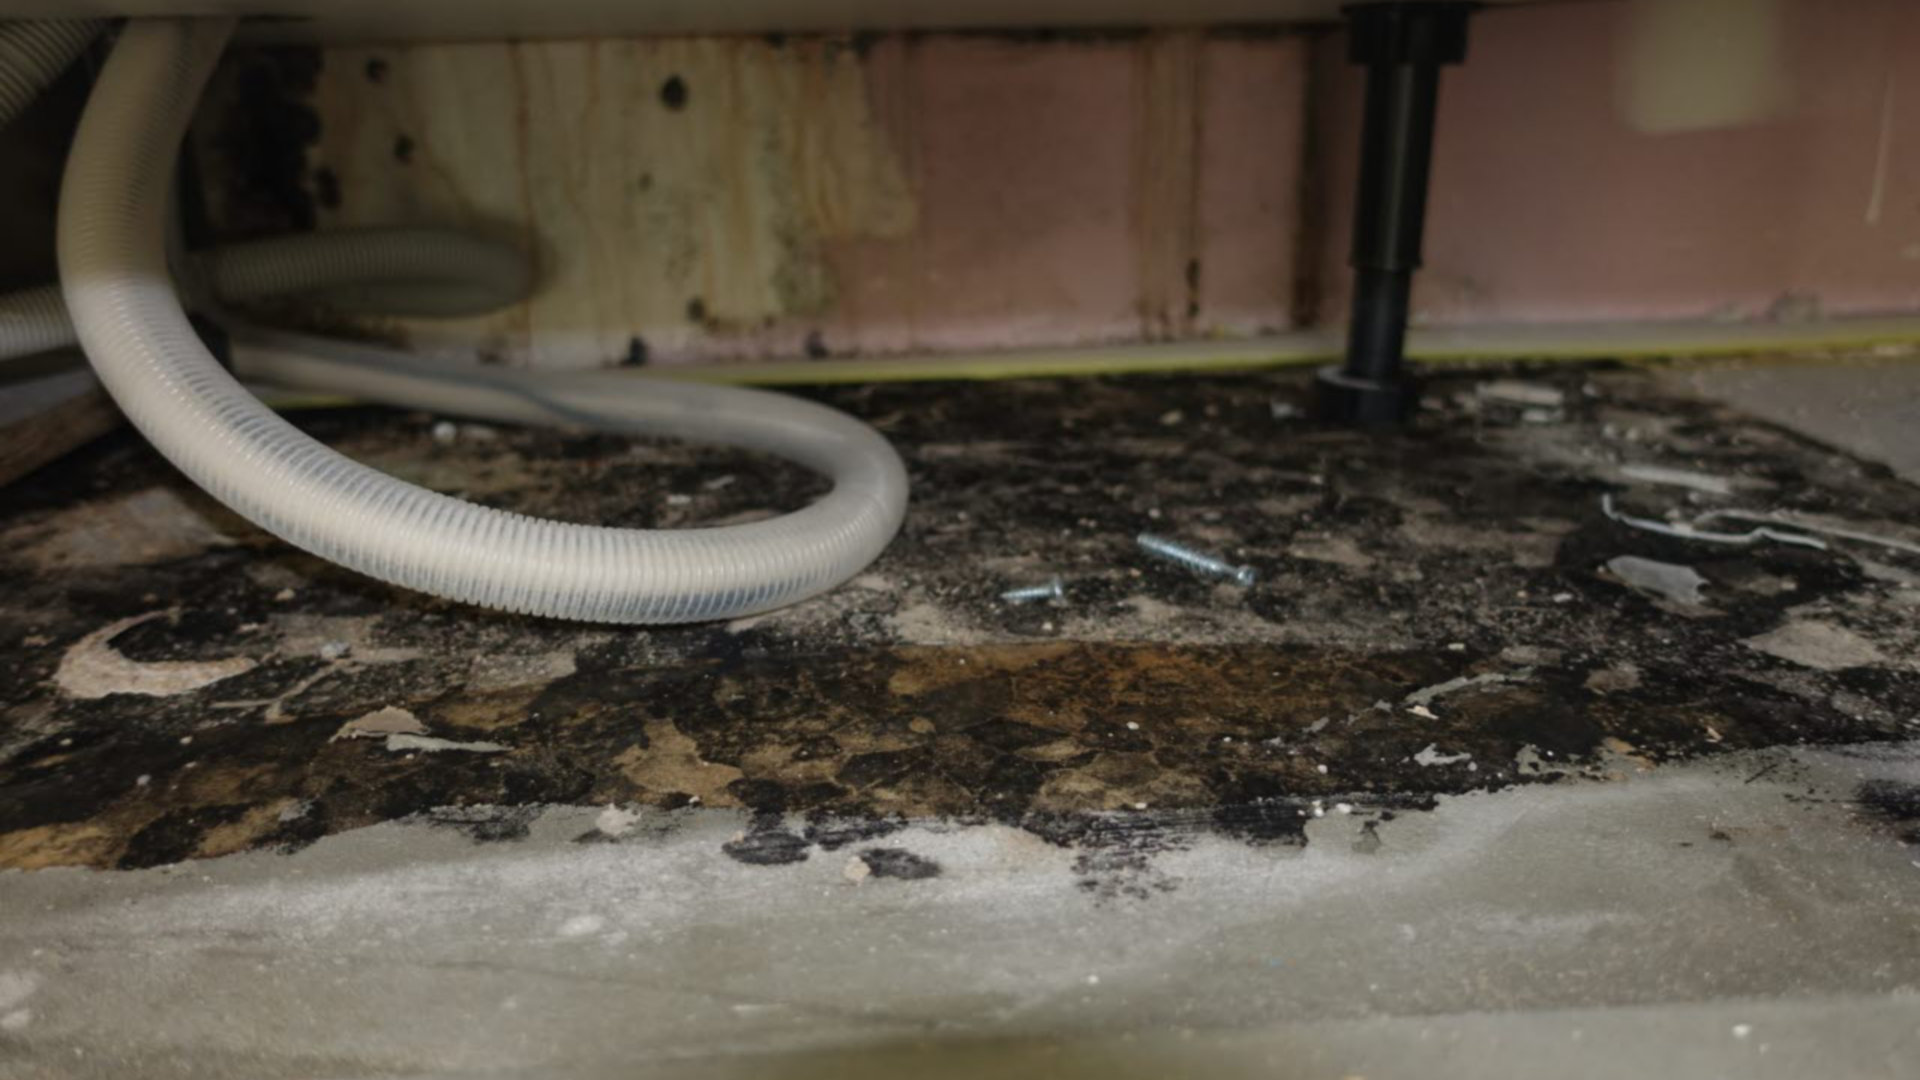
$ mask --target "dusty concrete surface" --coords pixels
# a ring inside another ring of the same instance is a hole
[[[1908,480],[1920,483],[1920,363],[1916,363],[1909,348],[1888,348],[1883,355],[1854,355],[1826,358],[1825,362],[1812,364],[1781,360],[1681,367],[1667,374],[1669,384],[1708,398],[1723,401],[1753,415],[1793,429],[1868,459],[1886,464]]]
[[[1697,766],[1629,771],[1627,779],[1444,797],[1432,812],[1393,819],[1335,813],[1309,822],[1305,846],[1253,845],[1213,834],[1133,857],[1130,873],[1160,886],[1137,896],[1081,888],[1089,848],[1046,843],[1017,828],[927,822],[775,866],[745,864],[724,854],[748,824],[739,812],[550,809],[520,843],[483,845],[425,823],[389,824],[323,840],[292,856],[261,852],[137,873],[61,870],[1,875],[0,987],[11,987],[1,1076],[360,1076],[525,1071],[523,1075],[887,1075],[903,1063],[944,1076],[1014,1065],[1020,1075],[1165,1075],[1162,1064],[1287,1076],[1423,1076],[1438,1051],[1458,1076],[1475,1063],[1553,1060],[1556,1075],[1611,1075],[1635,1056],[1665,1075],[1790,1075],[1818,1048],[1826,1075],[1876,1076],[1920,1050],[1920,855],[1856,793],[1873,785],[1920,783],[1920,745],[1742,753]],[[1616,1044],[1636,1016],[1664,1018],[1659,1054]],[[875,873],[912,862],[924,874]]]
[[[1885,468],[1626,371],[1565,369],[1445,378],[1413,432],[1373,440],[1296,421],[1297,377],[847,389],[831,396],[892,434],[913,468],[917,500],[899,543],[856,583],[810,604],[734,624],[634,633],[473,612],[384,588],[292,553],[208,505],[128,438],[9,490],[0,548],[0,1013],[0,1077],[957,1075],[1604,1076],[1897,1075],[1920,1028],[1920,494]],[[805,498],[806,481],[766,461],[605,439],[437,425],[428,417],[345,411],[308,418],[317,431],[386,469],[516,509],[635,524],[735,520]],[[1733,546],[1651,534],[1601,511],[1602,493],[1628,518],[1693,520],[1714,510],[1780,510],[1854,536]],[[1127,538],[1146,527],[1192,539],[1260,569],[1255,588],[1221,587],[1137,558]],[[1064,602],[1009,608],[997,591],[1057,572],[1069,581]]]

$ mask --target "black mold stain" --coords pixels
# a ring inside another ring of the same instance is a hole
[[[320,117],[310,102],[322,63],[319,49],[289,46],[240,50],[229,56],[204,114],[207,126],[209,200],[220,208],[218,216],[233,237],[246,237],[278,232],[311,230],[315,225],[314,193],[309,186],[306,155],[321,133]]]
[[[341,191],[337,174],[329,167],[323,166],[313,170],[314,201],[322,208],[331,210],[338,209],[341,204]]]
[[[1045,28],[966,28],[941,31],[941,36],[982,39],[1027,46],[1132,44],[1148,39],[1156,31],[1139,28],[1117,27],[1051,27]],[[910,38],[924,36],[925,32],[915,31],[908,34]]]
[[[476,843],[492,843],[525,839],[530,833],[532,822],[538,818],[542,808],[535,806],[482,805],[478,806],[451,806],[435,808],[424,815],[424,820],[431,826],[449,828],[464,833]]]
[[[384,83],[390,71],[389,63],[384,58],[374,57],[368,59],[364,68],[364,75],[368,82],[378,85]]]
[[[1900,838],[1908,844],[1920,844],[1920,784],[1883,779],[1864,781],[1857,789],[1855,797],[1862,809],[1877,818],[1895,827]]]
[[[679,111],[685,108],[689,99],[689,90],[685,81],[680,75],[675,74],[666,79],[661,86],[659,96],[663,105],[670,110]]]
[[[404,134],[399,134],[395,139],[392,151],[393,158],[400,164],[411,164],[416,144],[411,136]]]
[[[807,334],[804,343],[804,353],[810,359],[818,360],[829,358],[831,353],[826,344],[822,333],[818,330],[813,330]]]
[[[874,877],[907,880],[923,880],[937,877],[943,872],[937,862],[900,848],[870,848],[859,853],[859,857]]]
[[[178,863],[194,855],[209,829],[241,818],[249,808],[243,804],[223,804],[176,811],[163,816],[144,827],[132,838],[127,851],[116,863],[117,869],[137,869]]]
[[[698,324],[706,324],[708,320],[708,310],[703,298],[698,297],[688,299],[685,310],[688,321]]]
[[[827,851],[835,851],[851,844],[878,839],[905,828],[907,822],[902,818],[871,817],[867,818],[829,818],[821,816],[816,820],[809,821],[804,828],[804,839]]]
[[[1605,482],[1523,452],[1531,427],[1497,411],[1464,415],[1448,404],[1470,380],[1436,378],[1433,411],[1402,432],[1367,436],[1304,422],[1278,439],[1268,403],[1301,390],[1297,378],[1279,376],[843,387],[802,394],[880,422],[906,458],[916,493],[905,527],[874,572],[909,587],[833,594],[834,617],[805,625],[672,627],[583,641],[571,624],[481,612],[389,588],[245,532],[235,544],[153,565],[39,569],[0,559],[1,710],[43,717],[34,730],[0,729],[0,839],[43,826],[97,823],[114,846],[75,859],[148,865],[194,855],[232,808],[299,800],[303,814],[261,823],[251,846],[290,846],[374,822],[418,818],[484,838],[513,837],[546,804],[692,805],[686,782],[643,786],[612,762],[660,748],[646,730],[668,722],[689,757],[739,774],[703,801],[806,822],[760,824],[739,844],[751,862],[870,844],[908,818],[1007,823],[1074,847],[1079,876],[1098,896],[1152,896],[1174,886],[1153,870],[1153,855],[1202,833],[1285,847],[1301,843],[1316,799],[1416,810],[1438,796],[1597,770],[1600,743],[1617,738],[1651,762],[1774,745],[1898,739],[1920,705],[1920,679],[1887,667],[1815,672],[1741,646],[1810,603],[1858,607],[1888,590],[1844,554],[1775,547],[1703,551],[1617,527],[1596,511]],[[493,506],[568,520],[673,527],[800,506],[826,490],[819,477],[751,454],[563,432],[508,429],[458,452]],[[1790,509],[1876,521],[1920,518],[1913,490],[1826,448],[1691,401],[1582,394],[1594,367],[1525,373],[1567,391],[1569,437],[1602,446],[1600,407],[1658,418],[1675,444],[1658,449],[1708,472],[1766,479]],[[1038,551],[1092,569],[1073,583],[1076,611],[1089,620],[1134,620],[1139,597],[1186,616],[1394,631],[1391,650],[1365,635],[1297,646],[1257,640],[1070,642],[1044,625],[1059,613],[997,604],[998,578],[970,554],[981,549]],[[138,626],[115,644],[135,660],[264,659],[254,672],[178,698],[69,700],[48,690],[64,648],[112,619],[177,605],[180,618]],[[8,518],[24,522],[155,487],[199,499],[138,437],[123,432],[9,487]],[[1132,557],[1128,542],[1149,509],[1232,536],[1268,583],[1243,593]],[[358,457],[405,464],[438,454],[429,417],[373,408],[295,415],[302,428]],[[390,665],[273,655],[274,621],[289,614],[369,619],[374,642],[418,654]],[[393,755],[371,742],[327,742],[344,721],[389,704],[410,708],[440,737],[500,741],[510,753]],[[1712,612],[1679,615],[1595,573],[1617,553],[1688,563],[1714,581]],[[470,686],[473,657],[502,651],[572,651],[575,674],[508,692]],[[892,619],[929,596],[955,621],[987,629],[990,646],[902,645]],[[1448,693],[1423,717],[1405,708],[1407,694],[1457,678],[1525,671],[1523,679]],[[1327,563],[1298,553],[1322,536],[1350,537],[1372,566]],[[1892,655],[1900,626],[1861,616],[1857,630]],[[1430,744],[1477,764],[1422,768],[1412,758]],[[285,724],[263,724],[264,707],[213,708],[285,695]],[[1588,678],[1630,665],[1630,689],[1591,689]],[[1658,514],[1658,491],[1623,493],[1630,510]],[[1529,746],[1551,766],[1521,775],[1512,761]],[[659,492],[698,492],[689,510],[665,511]],[[1187,417],[1176,431],[1158,421],[1171,408]]]
[[[757,815],[753,823],[742,837],[722,844],[722,851],[731,858],[744,864],[760,866],[787,865],[804,861],[809,857],[809,842],[783,826],[779,815]]]
[[[622,366],[633,367],[642,367],[647,365],[650,358],[648,345],[644,338],[638,335],[633,335],[629,340],[627,351],[622,360]]]

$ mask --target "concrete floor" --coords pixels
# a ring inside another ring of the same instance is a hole
[[[576,843],[606,812],[582,807],[547,811],[524,842],[477,846],[455,831],[399,822],[332,837],[292,856],[260,852],[142,872],[44,871],[0,878],[9,917],[0,929],[0,988],[10,1033],[0,1076],[252,1077],[433,1075],[676,1076],[1022,1075],[1127,1076],[1239,1073],[1294,1077],[1554,1075],[1787,1076],[1891,1076],[1920,1052],[1920,856],[1853,800],[1863,781],[1920,782],[1920,743],[1758,753],[1586,782],[1449,797],[1434,811],[1380,823],[1335,811],[1310,823],[1304,849],[1205,836],[1141,861],[1135,872],[1162,885],[1148,899],[1105,896],[1078,886],[1075,852],[1012,828],[916,824],[879,842],[938,870],[931,878],[880,877],[850,848],[773,868],[720,857],[747,822],[735,811],[618,814],[612,842]]]
[[[1754,750],[1662,767],[1623,753],[1557,783],[1442,796],[1429,813],[1330,802],[1306,824],[1306,843],[1261,843],[1198,829],[1101,845],[1054,843],[1026,828],[931,819],[848,844],[803,840],[774,866],[722,855],[758,827],[742,810],[550,806],[516,843],[477,844],[466,832],[414,818],[331,835],[294,854],[260,851],[129,872],[66,868],[0,875],[0,1077],[712,1077],[943,1076],[1602,1077],[1873,1077],[1910,1075],[1920,1060],[1920,841],[1910,797],[1868,796],[1920,790],[1920,741]],[[1826,440],[1911,470],[1920,366],[1869,364],[1772,374],[1702,372],[1674,375]]]

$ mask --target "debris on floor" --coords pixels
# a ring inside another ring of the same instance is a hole
[[[1611,558],[1605,565],[1608,573],[1625,585],[1681,604],[1696,605],[1703,603],[1701,588],[1708,582],[1691,567],[1628,555]]]
[[[807,603],[728,624],[627,630],[504,616],[400,592],[293,550],[219,511],[127,432],[9,487],[0,543],[0,639],[14,661],[0,676],[0,867],[150,866],[245,849],[287,850],[380,822],[415,819],[494,843],[525,835],[529,816],[551,806],[738,809],[758,822],[728,848],[732,861],[778,867],[825,848],[817,838],[907,821],[1000,822],[1040,839],[1082,845],[1118,813],[1157,829],[1298,845],[1317,804],[1417,811],[1440,795],[1610,772],[1609,739],[1651,763],[1784,744],[1857,744],[1911,737],[1920,707],[1916,553],[1766,521],[1774,543],[1699,544],[1699,529],[1593,513],[1633,462],[1669,461],[1770,499],[1765,511],[1894,539],[1920,515],[1920,492],[1841,453],[1716,406],[1674,396],[1646,373],[1568,366],[1515,373],[1483,409],[1480,374],[1443,375],[1410,430],[1365,434],[1298,419],[1276,428],[1274,403],[1303,395],[1301,374],[843,387],[814,394],[882,424],[909,464],[915,497],[897,542],[857,581]],[[433,417],[375,408],[296,414],[319,437],[378,468],[512,510],[572,520],[667,528],[763,517],[816,498],[824,484],[794,467],[744,452],[537,429],[437,442]],[[1230,570],[1258,567],[1258,587],[1139,554],[1133,539],[1146,522]],[[131,525],[98,509],[131,501],[164,509],[165,558],[113,538]],[[1005,591],[1070,579],[1073,604],[1006,602]],[[86,561],[47,543],[82,521],[95,530]],[[1520,416],[1550,390],[1559,396],[1553,425]],[[1089,866],[1125,862],[1105,847]]]

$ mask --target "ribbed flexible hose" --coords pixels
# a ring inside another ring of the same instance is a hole
[[[425,228],[368,228],[292,235],[232,244],[195,256],[195,269],[216,300],[231,304],[292,295],[307,295],[357,313],[433,316],[478,315],[523,300],[532,286],[526,259],[510,245],[456,232]],[[58,285],[0,295],[0,361],[75,345],[78,341]]]
[[[69,65],[80,55],[105,26],[104,21],[91,19],[15,22],[0,24],[0,127],[4,127],[18,115]]]
[[[615,428],[716,441],[768,451],[830,475],[834,489],[818,503],[774,520],[724,528],[652,531],[556,523],[485,508],[403,483],[350,460],[302,434],[243,390],[194,337],[168,278],[163,249],[167,177],[195,100],[231,28],[231,20],[136,20],[121,34],[82,119],[63,186],[58,232],[62,287],[82,344],[105,386],[140,431],[186,475],[240,514],[291,543],[387,582],[509,611],[604,622],[663,623],[723,618],[769,610],[824,591],[862,569],[890,542],[905,512],[906,476],[898,456],[876,431],[841,413],[800,400],[731,388],[646,382],[610,375],[570,384],[545,410],[556,406]],[[414,400],[431,407],[459,407],[471,393],[445,381]],[[354,375],[355,392],[379,383],[377,368]]]

